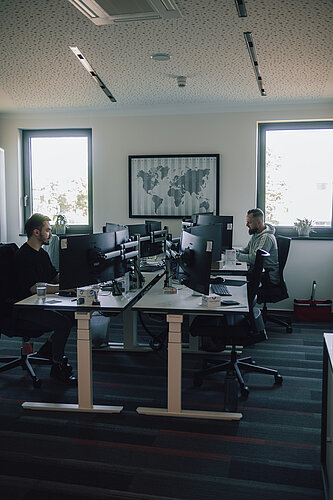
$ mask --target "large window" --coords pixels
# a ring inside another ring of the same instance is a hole
[[[333,236],[333,121],[308,122],[259,123],[258,188],[258,206],[265,211],[266,220],[276,226],[279,233],[292,235],[296,233],[294,224],[297,220],[306,218],[311,220],[315,231],[314,236]]]
[[[65,216],[69,227],[67,231],[71,233],[84,232],[92,232],[92,193],[91,170],[91,142],[92,138],[91,129],[66,129],[64,130],[23,130],[24,205],[24,215],[25,221],[32,213],[39,212],[49,216],[53,222],[59,214]]]

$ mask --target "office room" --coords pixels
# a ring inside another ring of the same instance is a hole
[[[141,223],[144,219],[130,216],[129,156],[219,155],[218,200],[217,214],[233,216],[233,247],[244,247],[249,241],[246,212],[258,205],[259,124],[324,123],[331,133],[333,116],[332,1],[240,0],[205,1],[177,0],[167,3],[169,12],[164,19],[155,2],[141,2],[157,19],[136,19],[97,25],[69,0],[0,1],[1,22],[0,129],[0,243],[24,244],[25,202],[23,184],[23,131],[91,129],[91,167],[90,230],[101,234],[106,221],[124,225]],[[333,332],[332,321],[294,321],[294,299],[309,300],[314,280],[317,300],[333,301],[332,217],[307,237],[298,237],[294,222],[305,217],[315,220],[316,199],[308,199],[309,213],[295,212],[287,230],[276,233],[292,238],[284,273],[289,297],[268,306],[292,323],[292,334],[279,325],[267,324],[267,340],[245,349],[259,364],[280,370],[284,383],[276,387],[274,380],[259,374],[248,374],[249,396],[239,397],[237,410],[243,417],[237,421],[136,414],[137,406],[166,406],[168,348],[165,342],[161,350],[147,349],[143,352],[92,350],[94,404],[124,406],[120,414],[85,412],[38,411],[21,408],[24,401],[76,404],[77,389],[58,385],[48,377],[49,366],[36,366],[43,384],[36,389],[20,367],[0,374],[2,465],[0,483],[5,499],[56,498],[106,498],[203,499],[218,498],[261,499],[295,499],[333,498],[328,478],[329,444],[323,446],[323,436],[329,442],[329,417],[322,420],[322,381],[330,363],[323,364],[323,334]],[[184,408],[224,412],[224,374],[211,375],[200,387],[194,387],[192,378],[206,353],[183,354],[182,395]],[[22,339],[0,336],[0,355],[18,355]],[[175,238],[181,235],[182,217],[166,217],[157,217]],[[66,347],[75,372],[76,368],[76,335],[72,331]],[[78,47],[98,78],[96,82],[70,47]],[[121,318],[111,316],[110,339],[122,333]],[[148,317],[150,329],[167,328],[163,314],[162,325]],[[119,7],[122,2],[98,2],[103,9]],[[134,2],[125,2],[129,13]],[[138,323],[138,335],[144,328]]]

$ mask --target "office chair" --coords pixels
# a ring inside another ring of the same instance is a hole
[[[210,336],[221,340],[225,346],[231,345],[230,359],[205,359],[203,362],[203,369],[195,373],[193,382],[195,387],[200,387],[205,376],[226,370],[225,399],[226,404],[229,404],[228,399],[230,395],[228,382],[234,379],[234,375],[236,375],[242,396],[247,397],[249,393],[249,388],[245,383],[243,378],[242,371],[249,372],[254,372],[273,375],[276,384],[282,384],[283,380],[282,376],[276,370],[256,365],[254,360],[249,356],[237,358],[237,351],[240,345],[242,347],[253,345],[261,341],[267,340],[267,337],[260,309],[255,307],[256,301],[256,296],[259,288],[264,262],[264,258],[271,255],[260,248],[257,252],[254,267],[249,276],[247,285],[248,291],[248,299],[249,313],[244,315],[228,314],[217,317],[196,316],[190,327],[190,333],[194,336]]]
[[[10,298],[10,282],[12,275],[13,258],[18,248],[14,242],[9,244],[0,244],[0,337],[2,334],[8,337],[22,337],[23,342],[22,344],[20,356],[0,356],[0,363],[4,363],[0,368],[0,372],[4,372],[20,366],[27,371],[31,378],[34,387],[41,387],[41,381],[37,376],[31,364],[52,364],[52,360],[48,358],[39,357],[36,352],[33,352],[33,344],[29,342],[31,338],[36,338],[47,332],[44,330],[37,329],[33,323],[20,319],[16,319],[13,313],[13,302]]]
[[[284,327],[286,328],[286,333],[292,333],[292,326],[290,322],[281,319],[273,315],[269,314],[267,307],[267,303],[276,303],[289,297],[287,290],[286,284],[284,280],[283,273],[288,257],[291,240],[290,238],[282,236],[276,236],[278,251],[279,269],[280,281],[279,285],[270,286],[264,283],[262,287],[259,289],[257,302],[259,305],[263,303],[262,314],[265,325],[269,321]]]

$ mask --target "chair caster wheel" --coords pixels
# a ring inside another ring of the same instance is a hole
[[[279,385],[281,385],[283,381],[283,377],[282,376],[278,374],[278,375],[275,376],[275,383]]]
[[[288,326],[286,329],[286,333],[292,333],[293,330],[291,326]]]
[[[194,387],[200,387],[202,385],[203,381],[204,380],[200,377],[196,376],[195,378],[194,376],[193,383]]]
[[[241,388],[241,393],[242,397],[247,398],[249,395],[249,388],[246,386],[242,387]]]
[[[33,381],[33,386],[36,388],[40,388],[42,384],[42,383],[41,379],[37,378],[34,378]]]

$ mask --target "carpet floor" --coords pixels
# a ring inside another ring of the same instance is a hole
[[[5,500],[89,500],[94,499],[215,500],[219,499],[256,500],[311,500],[324,498],[320,466],[320,441],[323,332],[333,332],[333,324],[294,323],[292,334],[286,334],[282,327],[268,327],[269,340],[244,350],[260,365],[278,369],[283,377],[283,385],[274,385],[274,377],[253,373],[245,376],[251,393],[246,400],[239,399],[238,410],[244,415],[240,421],[224,421],[145,416],[136,414],[136,406],[166,407],[167,352],[165,348],[157,351],[137,352],[93,351],[94,404],[125,406],[121,414],[76,413],[24,410],[20,404],[25,401],[77,403],[77,389],[62,387],[49,377],[49,366],[37,366],[36,370],[43,381],[42,388],[33,388],[30,378],[19,368],[0,374],[0,499]],[[184,409],[224,410],[224,374],[220,373],[205,379],[201,387],[193,387],[193,372],[201,368],[202,354],[184,354],[183,359],[182,396]],[[20,341],[2,336],[0,340],[1,355],[19,352]],[[76,370],[76,337],[73,331],[68,343],[67,354]],[[121,326],[120,321],[112,318],[110,341],[118,338]],[[139,326],[139,337],[147,334]],[[153,326],[157,333],[162,326]],[[35,341],[37,349],[41,342]]]

